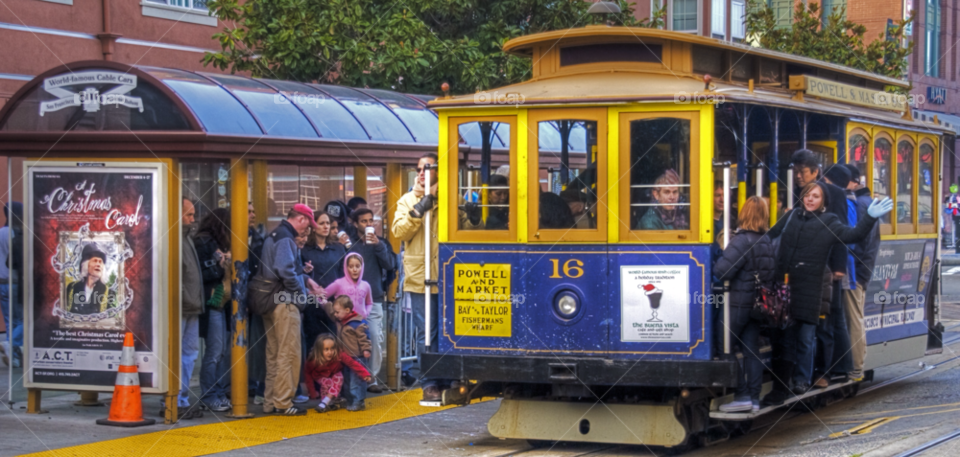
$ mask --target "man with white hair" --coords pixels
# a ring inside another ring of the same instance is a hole
[[[103,276],[105,269],[106,256],[95,243],[87,243],[82,250],[80,267],[81,271],[81,279],[67,286],[67,303],[71,313],[86,315],[96,314],[106,310],[113,298],[112,295],[108,297],[107,288]]]

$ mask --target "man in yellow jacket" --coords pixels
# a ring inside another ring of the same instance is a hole
[[[438,251],[436,201],[437,169],[430,170],[430,185],[424,183],[426,167],[437,164],[437,154],[428,153],[419,159],[417,170],[418,174],[414,188],[399,199],[392,227],[392,234],[404,243],[403,267],[404,271],[403,291],[410,296],[415,324],[419,331],[417,344],[418,354],[423,354],[425,350],[425,304],[426,300],[425,271],[425,252],[426,234],[424,230],[424,215],[431,211],[430,224],[431,279],[436,280],[438,272]],[[441,389],[449,387],[449,380],[430,378],[428,372],[421,372],[422,379],[423,397],[424,401],[439,401],[441,397]],[[438,331],[438,290],[436,286],[431,286],[431,347],[436,347]],[[421,370],[428,368],[421,365]],[[428,187],[430,192],[424,192]]]

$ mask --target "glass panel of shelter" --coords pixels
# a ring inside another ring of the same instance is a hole
[[[690,230],[690,184],[691,180],[690,161],[690,133],[691,123],[689,119],[673,118],[656,118],[630,121],[630,148],[629,169],[621,171],[630,175],[629,216],[631,230]]]
[[[304,203],[316,211],[325,207],[328,202],[335,200],[346,202],[355,195],[354,176],[354,167],[303,166],[278,164],[267,164],[267,231],[272,230],[284,219],[295,204]],[[375,228],[377,234],[383,236],[384,231],[382,224],[386,207],[386,197],[387,187],[383,180],[384,172],[381,167],[364,167],[367,175],[367,189],[365,195],[361,195],[367,202],[367,207],[374,212]],[[341,229],[336,221],[330,230]]]
[[[458,186],[459,209],[458,230],[485,230],[502,231],[509,230],[510,214],[510,124],[488,121],[460,123],[457,128],[459,137]]]
[[[596,193],[597,171],[597,121],[565,119],[538,122],[538,160],[539,168],[537,178],[540,184],[539,207],[539,229],[597,229],[597,204],[598,198]]]

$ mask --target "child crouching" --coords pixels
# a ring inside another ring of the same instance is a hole
[[[338,340],[344,353],[349,357],[360,359],[361,364],[365,365],[371,354],[372,345],[367,335],[367,325],[359,315],[354,311],[352,300],[347,296],[339,296],[331,303],[324,304],[324,308],[337,323],[338,331]],[[372,380],[369,373],[365,370],[361,372],[347,365],[344,369],[344,397],[348,402],[347,411],[360,411],[365,409],[366,383]]]
[[[311,399],[323,398],[315,409],[321,413],[338,409],[339,405],[337,400],[344,382],[343,370],[348,367],[368,382],[372,379],[368,371],[357,361],[342,351],[339,344],[334,336],[327,332],[318,336],[309,354],[304,372],[307,379],[307,388]]]

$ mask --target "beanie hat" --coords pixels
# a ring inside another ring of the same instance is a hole
[[[851,179],[850,171],[844,166],[840,165],[832,165],[825,173],[825,177],[831,181],[835,185],[841,188],[846,188]]]

